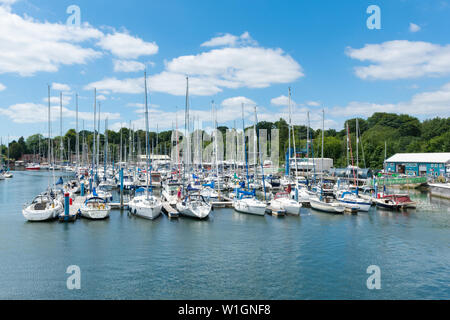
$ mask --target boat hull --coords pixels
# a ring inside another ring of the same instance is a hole
[[[93,220],[100,220],[108,218],[110,210],[108,209],[92,209],[80,208],[80,211],[83,217],[86,218]]]
[[[62,211],[63,210],[62,206],[56,206],[55,208],[51,208],[44,210],[34,210],[30,207],[26,208],[22,211],[23,215],[27,221],[34,222],[47,221],[55,219]]]
[[[310,199],[310,204],[313,209],[323,212],[331,213],[336,214],[343,214],[345,210],[345,206],[333,206],[332,204],[321,202],[323,201],[312,199]]]
[[[211,207],[203,206],[205,207],[194,209],[189,206],[185,206],[181,203],[176,203],[176,207],[180,214],[187,217],[199,219],[207,219],[211,210]]]
[[[235,210],[236,211],[242,213],[255,215],[260,216],[264,216],[266,211],[266,206],[249,204],[246,201],[238,200],[234,202],[233,206]]]

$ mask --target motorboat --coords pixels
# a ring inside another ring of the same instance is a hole
[[[371,201],[369,201],[365,199],[360,198],[359,196],[352,192],[347,191],[345,192],[344,192],[339,196],[338,201],[342,203],[345,207],[358,210],[358,211],[367,212],[370,210],[371,206]]]
[[[343,214],[346,208],[345,207],[342,203],[338,202],[331,198],[327,197],[321,197],[315,196],[317,197],[311,197],[309,200],[311,207],[316,210],[329,213],[339,214]]]
[[[163,186],[162,194],[164,199],[171,205],[176,205],[177,201],[178,201],[178,194],[181,187],[181,184],[176,180],[168,180]]]
[[[40,165],[39,164],[31,163],[27,165],[25,169],[28,171],[37,171],[41,169]]]
[[[302,204],[297,202],[294,200],[290,199],[290,194],[287,192],[280,192],[275,195],[274,199],[270,202],[270,206],[275,209],[278,210],[283,210],[288,214],[295,215],[299,215],[301,210]]]

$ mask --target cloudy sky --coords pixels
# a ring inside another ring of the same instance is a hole
[[[257,106],[259,120],[275,121],[281,117],[287,118],[288,87],[292,89],[292,119],[295,124],[304,124],[309,109],[313,128],[321,126],[321,109],[325,109],[326,127],[341,129],[346,118],[358,116],[366,117],[377,111],[407,113],[423,119],[439,116],[450,116],[450,1],[391,0],[375,2],[381,8],[381,30],[369,29],[366,22],[370,15],[365,11],[374,1],[209,1],[205,0],[177,1],[108,1],[104,0],[76,1],[0,0],[0,136],[4,138],[47,132],[47,85],[51,84],[52,131],[59,134],[59,100],[62,92],[64,131],[75,126],[75,97],[78,93],[80,127],[92,128],[94,92],[95,87],[103,119],[108,118],[110,128],[117,129],[130,123],[137,128],[143,126],[144,68],[149,75],[150,121],[151,128],[170,129],[176,122],[183,127],[186,83],[186,75],[190,77],[190,96],[191,114],[203,128],[211,127],[211,100],[215,102],[219,125],[241,126],[240,103],[246,103],[245,115],[249,124],[253,119],[253,107]],[[66,11],[71,4],[80,7],[81,27],[67,26],[67,19],[72,15]]]

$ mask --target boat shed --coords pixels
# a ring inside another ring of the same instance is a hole
[[[411,176],[427,176],[431,177],[448,176],[450,175],[450,153],[398,153],[391,157],[385,161],[385,167],[387,172],[401,174],[405,174]]]

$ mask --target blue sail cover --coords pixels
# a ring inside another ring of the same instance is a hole
[[[56,183],[56,185],[63,185],[64,181],[63,183],[63,179],[61,176]]]
[[[192,188],[192,187],[193,186],[189,185],[188,184],[187,191],[199,191],[199,189]]]

